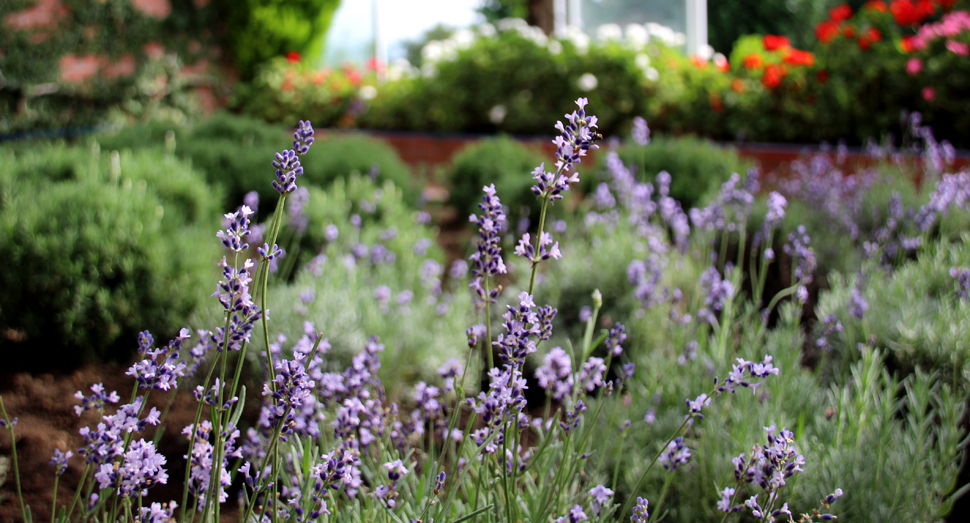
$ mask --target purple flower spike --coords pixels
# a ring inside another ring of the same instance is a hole
[[[633,513],[630,518],[631,523],[646,523],[649,519],[649,515],[648,511],[649,501],[646,499],[638,497],[637,499],[637,503],[633,510]]]
[[[531,243],[530,233],[525,233],[514,250],[515,254],[529,259],[534,265],[544,260],[548,260],[550,257],[554,259],[559,259],[563,256],[560,251],[558,241],[553,244],[552,235],[546,232],[542,232],[540,236],[539,247],[538,253]],[[547,249],[551,243],[552,247]]]
[[[501,254],[500,235],[506,224],[506,218],[500,201],[497,195],[493,184],[483,188],[484,193],[483,202],[478,205],[483,212],[481,216],[471,215],[469,220],[479,225],[479,235],[476,252],[470,256],[472,280],[470,287],[477,293],[479,305],[483,306],[487,300],[493,302],[498,295],[498,289],[492,289],[487,296],[482,285],[483,280],[495,275],[507,273],[507,269]]]
[[[691,454],[689,449],[685,445],[682,437],[678,437],[673,441],[671,441],[666,450],[660,456],[658,460],[664,467],[668,471],[673,472],[680,465],[686,463]]]
[[[559,347],[555,347],[546,354],[543,361],[543,365],[536,369],[535,374],[539,386],[551,394],[554,400],[561,401],[573,391],[572,365],[569,353]]]
[[[580,163],[583,156],[591,149],[598,149],[594,142],[601,137],[592,130],[597,129],[597,116],[586,116],[585,107],[588,103],[587,98],[581,98],[576,101],[579,110],[565,116],[568,122],[565,126],[561,121],[557,122],[555,127],[561,133],[552,142],[557,145],[556,160],[556,167],[562,172],[568,171],[575,163]]]
[[[632,137],[635,143],[642,146],[647,146],[650,142],[650,130],[645,119],[638,116],[634,118],[632,126]]]
[[[51,466],[55,467],[55,474],[59,476],[65,472],[68,466],[68,461],[73,455],[72,451],[63,452],[59,449],[54,449],[54,455],[49,462]]]
[[[578,175],[574,174],[571,178],[561,174],[546,172],[543,163],[532,172],[533,177],[536,181],[536,185],[532,186],[531,191],[538,197],[542,199],[548,199],[552,202],[563,198],[562,193],[569,190],[571,183],[578,181]]]
[[[593,510],[596,514],[600,513],[602,508],[607,504],[614,495],[615,492],[601,484],[587,491],[592,500],[592,506]]]
[[[276,180],[273,181],[273,187],[282,195],[286,195],[292,193],[297,190],[296,178],[303,174],[303,169],[295,151],[291,150],[286,150],[276,154],[276,158],[273,163],[276,170]]]
[[[248,249],[249,245],[243,241],[252,232],[249,228],[250,222],[250,217],[255,213],[249,206],[243,205],[237,212],[224,214],[226,229],[217,232],[217,236],[222,242],[225,247],[234,252],[239,253]]]
[[[293,150],[301,156],[306,154],[314,141],[314,130],[310,122],[301,120],[294,135]]]

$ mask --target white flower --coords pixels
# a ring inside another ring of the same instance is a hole
[[[481,36],[486,37],[494,37],[497,33],[495,26],[489,23],[485,23],[478,27],[478,32]]]
[[[423,47],[421,52],[422,58],[425,62],[429,62],[431,63],[436,62],[441,59],[443,54],[442,43],[436,40],[432,40]]]
[[[659,72],[656,68],[650,67],[645,70],[645,77],[649,80],[653,82],[657,81],[659,78]]]
[[[705,45],[701,47],[698,54],[704,59],[708,60],[714,55],[715,51],[713,47],[709,45]]]
[[[518,18],[505,18],[497,22],[497,27],[499,31],[507,31],[514,30],[522,28],[528,28],[528,23],[524,19]]]
[[[428,78],[434,78],[437,74],[437,69],[433,63],[425,63],[421,68],[421,72],[422,76]]]
[[[630,47],[637,49],[641,48],[649,42],[649,34],[644,26],[637,24],[630,24],[625,27],[626,40]]]
[[[574,26],[569,26],[566,30],[565,36],[576,48],[578,54],[585,55],[588,50],[590,38],[578,28]]]
[[[468,48],[475,40],[475,33],[468,29],[462,29],[457,30],[453,33],[450,39],[455,42],[459,49],[463,49]]]
[[[492,123],[497,125],[502,123],[507,113],[507,110],[505,106],[500,104],[495,106],[490,109],[488,115],[489,119]]]
[[[622,37],[622,30],[619,25],[611,23],[601,25],[597,30],[597,40],[601,42],[606,42],[620,40]]]
[[[584,91],[588,91],[592,90],[596,88],[598,84],[598,80],[593,74],[589,73],[585,73],[578,78],[577,84],[580,89]]]
[[[377,93],[377,89],[373,86],[369,85],[364,85],[359,91],[359,96],[364,100],[370,100],[376,97]]]
[[[649,67],[651,62],[650,58],[647,54],[643,53],[638,53],[635,58],[635,62],[637,66],[642,70],[646,71]]]
[[[547,48],[552,55],[557,55],[561,53],[563,49],[562,45],[559,41],[555,40],[550,40],[547,46]]]

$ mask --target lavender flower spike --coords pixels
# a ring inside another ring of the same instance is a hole
[[[591,149],[598,149],[594,142],[601,137],[592,130],[597,128],[597,116],[586,116],[585,107],[588,103],[587,98],[579,98],[576,102],[579,110],[565,116],[569,123],[564,125],[561,121],[557,121],[556,128],[561,134],[552,141],[557,146],[556,159],[556,167],[561,171],[568,171],[574,163],[580,163],[583,156]]]
[[[305,121],[301,120],[298,124],[296,132],[294,134],[293,150],[301,156],[306,154],[314,141],[314,130],[309,120]]]
[[[483,188],[484,193],[483,202],[478,205],[483,211],[481,216],[471,215],[469,221],[479,224],[479,238],[476,252],[470,256],[472,280],[470,287],[477,293],[480,304],[489,300],[494,301],[498,294],[497,290],[493,289],[487,295],[482,285],[484,279],[508,271],[501,255],[500,234],[506,222],[506,218],[500,201],[496,194],[495,186],[492,184]]]

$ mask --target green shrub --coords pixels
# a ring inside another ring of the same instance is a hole
[[[534,183],[531,172],[545,161],[547,170],[554,169],[551,160],[539,152],[507,136],[501,136],[496,138],[488,138],[466,147],[454,157],[450,175],[450,202],[461,217],[479,213],[478,203],[482,201],[482,187],[494,183],[504,205],[510,208],[510,220],[514,220],[523,213],[537,221],[539,215],[540,203],[530,189]]]
[[[223,208],[238,208],[247,192],[256,191],[262,202],[275,202],[279,193],[272,187],[273,173],[272,161],[276,153],[288,147],[291,139],[286,127],[245,116],[221,113],[188,127],[156,122],[124,128],[113,134],[98,136],[103,150],[152,147],[168,147],[165,136],[168,131],[174,132],[174,149],[177,156],[191,161],[193,166],[204,174],[209,183],[224,188]],[[409,204],[416,205],[421,193],[412,181],[409,169],[400,159],[392,148],[379,140],[363,136],[319,136],[303,162],[305,168],[302,185],[329,186],[336,178],[345,177],[355,170],[367,174],[377,165],[378,179],[388,179],[403,190]],[[260,216],[271,216],[274,206],[260,207]]]
[[[4,168],[0,173],[0,197],[6,200],[8,195],[24,195],[59,183],[73,181],[113,182],[123,186],[150,187],[151,191],[165,205],[166,217],[164,227],[177,228],[187,224],[217,225],[217,217],[222,210],[220,189],[209,186],[202,175],[185,162],[156,148],[121,152],[102,150],[96,143],[89,146],[70,146],[57,142],[36,144],[29,148],[0,148],[0,156],[4,161]]]
[[[754,163],[741,159],[733,148],[719,146],[707,140],[688,136],[674,138],[660,137],[654,138],[648,145],[643,146],[630,142],[619,148],[618,153],[625,164],[635,166],[639,180],[653,182],[660,171],[667,171],[672,177],[670,196],[681,202],[684,209],[701,206],[719,190],[722,183],[734,173],[744,174]]]
[[[497,24],[498,29],[490,25],[455,32],[445,42],[432,42],[424,48],[420,76],[410,70],[401,71],[402,79],[382,85],[367,111],[361,117],[361,125],[372,128],[407,129],[549,135],[554,132],[552,123],[563,118],[563,114],[574,109],[573,101],[580,97],[588,97],[591,106],[598,107],[599,127],[602,133],[615,133],[626,126],[634,115],[654,115],[660,106],[655,101],[659,79],[663,77],[668,60],[686,62],[686,57],[656,36],[647,43],[632,40],[591,43],[587,37],[575,34],[559,39],[547,38],[538,28],[529,26],[520,20],[510,20]]]
[[[402,161],[393,148],[381,140],[358,134],[319,137],[301,162],[304,167],[303,182],[326,189],[338,179],[345,179],[354,171],[366,175],[374,173],[379,184],[387,179],[403,192],[404,201],[411,207],[416,206],[420,198],[421,190],[412,178],[410,170]]]
[[[145,184],[118,184],[93,181],[64,181],[45,190],[14,197],[0,215],[0,245],[6,254],[7,266],[0,279],[4,291],[0,300],[0,324],[8,335],[1,341],[6,359],[32,367],[62,367],[105,358],[125,358],[134,349],[136,332],[147,329],[161,337],[175,332],[197,304],[218,252],[208,230],[188,228],[167,232],[161,223],[166,207]]]
[[[295,52],[302,53],[309,57],[319,56],[322,50],[323,40],[335,11],[340,4],[340,0],[308,0],[292,1],[272,0],[218,0],[216,6],[221,19],[225,21],[226,37],[229,43],[235,63],[244,75],[250,75],[257,65],[273,57]]]

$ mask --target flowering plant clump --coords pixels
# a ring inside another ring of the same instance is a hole
[[[333,319],[313,316],[312,303],[341,297],[296,286],[297,295],[269,292],[270,275],[292,269],[289,236],[308,226],[312,193],[304,188],[303,165],[315,139],[312,125],[300,120],[292,146],[267,161],[267,181],[280,195],[268,223],[251,224],[258,201],[250,196],[213,236],[225,248],[208,328],[182,331],[164,346],[145,331],[138,337],[139,359],[127,370],[136,385],[127,399],[98,385],[77,394],[77,415],[86,422],[77,451],[57,449],[51,461],[55,478],[79,470],[76,493],[68,502],[52,500],[52,521],[219,521],[232,503],[240,521],[528,521],[540,523],[619,520],[645,523],[663,513],[685,520],[724,519],[739,511],[760,521],[795,521],[795,508],[814,506],[821,493],[823,510],[801,516],[801,521],[834,520],[832,504],[855,517],[864,493],[881,492],[839,463],[880,468],[862,478],[888,482],[904,481],[918,455],[932,495],[945,499],[944,480],[956,477],[962,410],[958,392],[922,373],[900,383],[886,373],[879,350],[863,344],[856,360],[845,359],[852,382],[818,385],[816,375],[800,366],[801,309],[818,262],[808,230],[782,234],[790,198],[770,193],[763,218],[755,213],[760,187],[756,172],[730,176],[707,206],[686,210],[670,196],[671,174],[658,175],[654,184],[637,181],[613,152],[608,174],[579,225],[551,221],[550,209],[580,180],[575,167],[600,145],[599,120],[582,97],[557,125],[555,158],[532,171],[540,219],[512,234],[500,192],[486,184],[478,213],[469,218],[479,228],[472,254],[448,271],[451,279],[468,280],[467,304],[454,347],[468,347],[465,360],[450,360],[406,384],[406,391],[389,390],[385,376],[401,380],[402,366],[386,364],[396,340],[374,336],[359,340],[347,365],[342,365],[333,342],[344,334],[318,328]],[[315,256],[298,278],[362,278],[371,284],[359,313],[409,322],[406,312],[416,298],[447,308],[442,264],[420,255],[396,267],[397,243],[409,231],[378,221],[377,202],[363,197],[353,208],[372,210],[321,226],[330,249]],[[635,314],[615,315],[599,289],[584,295],[578,337],[564,336],[561,312],[545,297],[557,290],[555,277],[570,264],[582,265],[588,279],[618,267]],[[195,415],[184,427],[186,469],[179,479],[170,472],[173,459],[160,453],[152,433],[170,419],[149,400],[173,401],[179,388],[194,389]],[[929,203],[907,215],[921,229],[968,203],[966,173],[943,174]],[[0,401],[1,426],[10,438],[22,519],[33,519],[18,486],[16,423]],[[424,288],[396,289],[373,276],[393,269],[414,274]],[[840,313],[831,320],[827,343],[844,343],[856,317]],[[768,291],[765,275],[783,259],[791,274],[784,289]],[[153,500],[158,486],[182,480],[182,498],[162,503]],[[948,299],[965,287],[962,271],[946,279]],[[873,250],[872,263],[899,237],[887,234]],[[869,288],[861,285],[845,305],[859,309]],[[431,247],[409,234],[406,248],[423,253]],[[256,385],[242,372],[248,361],[257,363]],[[758,441],[750,452],[737,456],[737,441]],[[291,314],[303,328],[281,334]],[[888,453],[884,461],[867,454],[874,446]],[[421,328],[432,331],[440,325],[421,316]],[[939,506],[919,506],[921,515],[936,515]],[[347,192],[326,204],[348,206]],[[594,252],[581,255],[583,234]],[[893,484],[895,494],[912,497],[912,492]],[[643,342],[660,331],[657,347]],[[617,248],[625,237],[636,247]],[[945,267],[962,267],[953,256]]]
[[[296,56],[271,59],[258,68],[254,79],[239,86],[234,94],[233,106],[245,113],[270,122],[290,122],[303,118],[310,118],[319,125],[330,127],[354,127],[357,119],[366,109],[369,103],[378,93],[379,80],[389,74],[388,67],[372,59],[363,69],[349,63],[336,67],[312,68]]]

